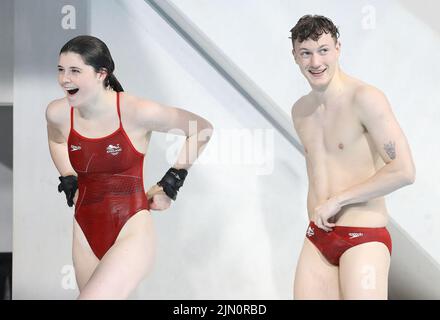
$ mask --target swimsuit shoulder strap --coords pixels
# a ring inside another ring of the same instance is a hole
[[[119,125],[121,129],[122,127],[121,115],[120,108],[120,92],[118,92],[116,93],[117,101],[117,111],[119,119]]]
[[[69,129],[75,129],[73,128],[74,116],[74,109],[71,105],[70,110],[70,126],[71,128]]]

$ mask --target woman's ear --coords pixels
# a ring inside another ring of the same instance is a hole
[[[108,74],[108,70],[105,68],[101,68],[98,72],[98,79],[104,81],[106,78]]]

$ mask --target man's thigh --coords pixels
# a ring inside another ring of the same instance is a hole
[[[294,284],[294,299],[334,300],[340,299],[339,278],[339,267],[332,265],[326,260],[315,246],[306,238],[299,258],[296,270]]]
[[[339,273],[341,292],[343,299],[388,299],[388,275],[390,263],[390,254],[388,249],[382,242],[368,242],[353,247],[344,252],[340,259]]]

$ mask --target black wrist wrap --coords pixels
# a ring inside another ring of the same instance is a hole
[[[64,177],[60,175],[59,179],[61,183],[58,186],[58,192],[60,192],[64,191],[66,196],[67,203],[69,207],[72,207],[74,203],[73,201],[76,191],[78,187],[77,181],[77,177],[73,175],[72,175]]]
[[[177,193],[183,184],[188,172],[187,171],[186,169],[180,169],[170,168],[164,176],[157,184],[162,187],[167,196],[174,200],[176,200]]]

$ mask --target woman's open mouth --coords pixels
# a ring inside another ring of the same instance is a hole
[[[75,89],[66,89],[69,95],[74,95],[80,90],[77,88]]]

